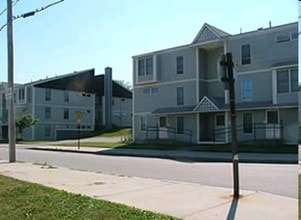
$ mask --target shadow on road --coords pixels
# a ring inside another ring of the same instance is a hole
[[[52,148],[48,148],[30,147],[26,149],[32,150],[53,151],[67,152],[72,153],[90,154],[108,156],[113,156],[134,157],[149,158],[168,159],[186,163],[201,162],[210,162],[219,163],[217,162],[225,163],[232,162],[231,153],[222,153],[210,152],[198,153],[180,150],[176,151],[160,150],[122,149],[115,148],[111,148],[103,150],[90,150],[82,149]],[[289,164],[297,164],[297,159],[298,155],[288,155],[291,157],[289,159],[285,159],[283,154],[276,154],[276,158],[274,154],[264,154],[264,156],[258,157],[258,154],[252,156],[250,153],[251,157],[240,158],[240,163],[266,163]]]

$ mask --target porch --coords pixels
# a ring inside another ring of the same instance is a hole
[[[238,125],[237,128],[237,136],[238,142],[272,142],[282,143],[283,141],[283,127],[282,123],[278,124],[264,123],[252,123],[247,126],[245,125]],[[214,139],[213,142],[223,142],[227,143],[230,142],[231,138],[231,127],[220,128],[214,129],[214,133],[213,135]]]

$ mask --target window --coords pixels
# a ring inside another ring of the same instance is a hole
[[[143,94],[157,94],[159,91],[157,87],[153,87],[151,88],[144,88],[143,90]]]
[[[25,99],[25,88],[20,88],[18,91],[18,101],[24,101]]]
[[[145,66],[144,59],[140,59],[139,61],[138,59],[138,75],[141,76],[145,75]]]
[[[140,129],[141,131],[145,131],[146,129],[146,116],[141,116],[140,119]]]
[[[277,70],[277,92],[280,93],[284,93],[297,92],[298,90],[298,71],[295,67],[295,69],[287,69]]]
[[[183,56],[180,56],[176,58],[176,68],[177,74],[183,74],[184,70]]]
[[[64,111],[63,118],[65,119],[69,119],[69,109],[65,108]]]
[[[150,94],[150,88],[146,88],[144,89],[143,90],[143,94]]]
[[[216,126],[225,126],[225,116],[223,115],[216,115]]]
[[[166,117],[160,117],[159,120],[159,127],[167,127],[167,121]]]
[[[251,55],[250,44],[245,44],[247,45],[242,45],[241,50],[241,59],[242,65],[249,64],[251,64]]]
[[[289,92],[289,89],[288,70],[281,70],[277,71],[277,92],[280,93],[284,93]]]
[[[147,58],[146,61],[146,75],[152,75],[153,71],[153,58]]]
[[[184,117],[183,116],[179,116],[178,118],[177,116],[177,133],[179,134],[183,134],[184,132]]]
[[[45,91],[45,99],[46,101],[50,101],[51,99],[51,90],[47,88]]]
[[[156,87],[152,88],[151,89],[151,93],[153,94],[157,94],[158,92],[158,88]]]
[[[252,133],[253,128],[252,123],[252,113],[244,113],[243,116],[243,133]]]
[[[291,92],[297,92],[298,90],[298,70],[296,69],[291,69],[290,72],[290,78]]]
[[[151,57],[147,58],[141,59],[138,60],[138,75],[141,76],[148,75],[152,75],[153,73],[153,58]]]
[[[51,108],[49,107],[45,107],[45,117],[46,119],[50,119],[51,117]]]
[[[69,102],[69,91],[64,91],[64,102]]]
[[[278,112],[276,111],[267,111],[267,123],[270,124],[278,124]]]
[[[242,100],[247,101],[252,100],[253,96],[253,85],[252,80],[243,80],[243,87],[242,96]]]
[[[293,40],[298,39],[298,32],[295,32],[291,33],[291,39]]]
[[[184,105],[184,88],[182,87],[177,87],[177,105]]]
[[[290,38],[289,34],[280,34],[282,35],[278,35],[276,38],[276,42],[280,43],[281,42],[289,41],[290,39]]]
[[[46,125],[45,128],[44,133],[45,131],[45,137],[50,137],[51,135],[51,127],[48,125]]]

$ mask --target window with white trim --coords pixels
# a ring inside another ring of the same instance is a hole
[[[64,108],[63,118],[65,119],[69,119],[69,109],[68,108]]]
[[[183,56],[180,56],[176,57],[176,73],[179,74],[183,74],[184,72],[184,67]]]
[[[270,124],[278,124],[278,111],[274,110],[269,110],[271,111],[267,111],[267,116],[266,114],[267,119],[267,123]]]
[[[291,69],[283,69],[277,70],[277,93],[286,93],[297,92],[298,90],[298,70],[297,68],[293,68]]]
[[[51,117],[51,108],[49,107],[45,107],[45,117],[46,119],[50,119]]]
[[[244,44],[246,45],[242,45],[241,48],[241,63],[242,65],[251,64],[251,51],[250,44]]]
[[[253,81],[248,79],[244,80],[243,79],[242,85],[243,83],[242,88],[242,100],[245,101],[249,101],[253,99]]]
[[[216,124],[217,128],[219,126],[225,126],[225,115],[223,114],[218,114],[220,115],[216,115]]]
[[[64,93],[64,102],[69,102],[69,91],[65,90]]]
[[[146,75],[152,75],[153,73],[153,58],[151,57],[152,58],[147,58],[145,62],[146,62]]]
[[[25,88],[19,88],[18,91],[18,103],[26,102],[25,101]]]
[[[283,34],[276,36],[276,42],[279,43],[283,42],[288,41],[290,40],[290,36],[287,32],[287,34]]]
[[[177,87],[177,105],[184,105],[184,88],[182,87]]]
[[[46,88],[45,93],[45,99],[46,101],[50,101],[51,99],[51,90],[48,88]]]
[[[151,87],[147,88],[144,88],[142,92],[144,94],[157,94],[159,91],[160,90],[156,87]]]
[[[151,57],[147,57],[149,58],[143,58],[138,60],[138,76],[151,75],[153,74],[153,58]]]
[[[45,132],[45,137],[50,137],[51,135],[51,129],[50,125],[46,125],[45,127],[44,134]]]
[[[161,116],[160,118],[159,116],[159,127],[167,127],[167,118],[165,116]]]

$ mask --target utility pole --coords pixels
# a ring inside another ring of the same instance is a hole
[[[220,61],[220,65],[222,66],[222,76],[221,80],[225,83],[225,88],[229,89],[230,112],[231,116],[231,146],[232,152],[233,174],[233,181],[234,195],[233,195],[235,199],[239,199],[239,159],[238,155],[237,136],[236,114],[235,99],[235,89],[234,84],[235,80],[233,74],[233,67],[232,54],[230,53],[226,53],[226,55],[223,54]]]
[[[7,94],[9,106],[8,107],[8,114],[9,118],[8,122],[9,144],[9,162],[16,162],[16,144],[15,123],[15,117],[14,96],[14,60],[13,39],[13,21],[12,4],[12,0],[7,0],[7,49],[8,55],[7,59],[8,77],[8,86],[7,90],[8,96]]]

